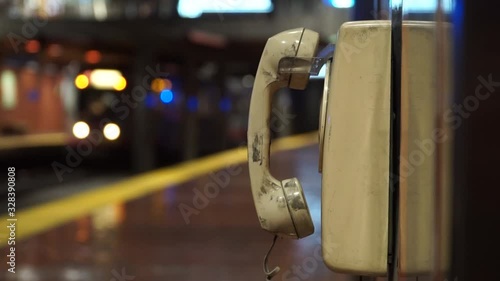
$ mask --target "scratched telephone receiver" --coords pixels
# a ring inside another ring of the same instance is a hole
[[[269,38],[263,52],[254,83],[250,106],[248,136],[248,157],[251,187],[258,218],[263,229],[277,236],[299,239],[312,235],[314,228],[302,187],[296,178],[281,180],[274,178],[269,171],[271,134],[269,126],[272,96],[279,88],[305,89],[310,76],[318,73],[320,68],[326,64],[325,86],[320,111],[319,138],[319,170],[322,174],[322,249],[324,262],[332,271],[369,276],[387,276],[396,262],[398,275],[418,275],[430,273],[435,264],[447,265],[449,259],[446,246],[440,246],[440,263],[435,262],[436,246],[433,241],[435,206],[436,163],[433,157],[427,157],[410,169],[401,163],[398,198],[392,198],[390,193],[391,157],[391,127],[392,123],[391,92],[391,21],[360,21],[344,23],[339,30],[336,45],[330,45],[318,52],[319,34],[304,28],[289,30]],[[413,44],[403,44],[401,75],[401,136],[395,136],[401,147],[401,158],[408,159],[421,147],[414,140],[432,139],[437,109],[434,88],[437,72],[434,59],[435,53],[435,24],[429,22],[403,21],[402,31],[403,39]],[[264,262],[265,272],[269,280],[279,269],[267,271],[267,254]],[[448,143],[443,143],[445,160],[449,158],[450,152]],[[442,70],[449,82],[450,66],[446,64]],[[440,231],[446,235],[449,221],[445,221]],[[395,207],[400,218],[396,223],[392,220]],[[443,199],[447,197],[449,189],[444,189]],[[447,202],[441,199],[445,211]]]
[[[307,204],[299,181],[295,178],[283,180],[278,180],[272,176],[269,170],[270,158],[270,145],[271,135],[269,122],[271,114],[271,103],[273,94],[281,88],[287,87],[302,90],[306,88],[310,73],[280,73],[279,68],[280,59],[288,57],[314,57],[319,41],[319,34],[310,30],[300,28],[281,33],[268,39],[259,65],[252,93],[248,133],[249,169],[253,196],[259,221],[262,228],[274,234],[294,238],[302,238],[314,233],[314,228]]]

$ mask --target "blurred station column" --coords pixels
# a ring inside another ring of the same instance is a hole
[[[215,76],[217,90],[219,91],[219,104],[218,109],[216,116],[216,121],[218,125],[216,135],[219,139],[217,142],[218,144],[216,148],[217,151],[221,151],[227,148],[227,143],[228,121],[228,113],[231,109],[231,101],[228,96],[228,92],[225,86],[225,80],[228,74],[226,70],[226,64],[222,60],[217,61],[219,69]]]
[[[459,0],[454,3],[453,19],[455,58],[455,92],[453,103],[456,131],[454,169],[454,203],[453,272],[448,280],[500,280],[500,214],[499,205],[500,191],[499,187],[500,131],[498,127],[500,116],[500,45],[498,11],[500,7],[500,2],[483,0],[471,1]]]
[[[389,5],[390,1],[386,0],[356,0],[355,4],[353,9],[352,20],[385,20],[389,19]]]
[[[382,0],[357,0],[355,3],[353,10],[353,16],[352,20],[373,20],[378,18],[378,12],[377,10],[381,1]]]
[[[182,69],[182,73],[186,80],[183,87],[183,90],[185,94],[187,106],[184,106],[182,117],[184,121],[182,141],[182,160],[187,160],[194,159],[198,154],[199,143],[198,142],[199,137],[198,124],[198,96],[197,98],[198,92],[200,86],[199,81],[194,74],[196,71],[196,64],[194,60],[189,59]],[[195,101],[195,106],[191,107],[189,106],[190,100]]]
[[[132,111],[132,134],[131,138],[132,168],[134,172],[143,172],[153,169],[155,165],[155,155],[154,132],[152,132],[151,122],[148,117],[146,105],[146,96],[150,87],[144,87],[144,80],[149,84],[154,77],[151,76],[157,73],[150,73],[156,70],[156,64],[154,61],[154,51],[148,48],[140,48],[133,62],[133,75],[131,89],[131,95],[137,105]]]

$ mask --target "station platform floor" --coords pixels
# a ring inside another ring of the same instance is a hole
[[[263,259],[274,237],[260,228],[251,195],[245,148],[240,148],[167,168],[151,172],[65,198],[19,211],[16,217],[16,274],[5,271],[0,274],[0,280],[54,281],[63,280],[121,281],[130,280],[158,281],[162,280],[253,280],[265,280],[263,269]],[[318,170],[317,134],[307,134],[274,141],[271,162],[272,174],[279,179],[296,177],[301,180],[316,228],[314,235],[300,240],[279,239],[269,259],[269,267],[280,266],[281,270],[274,280],[340,280],[376,280],[335,273],[326,268],[319,255],[321,244],[320,206],[321,202],[321,179]],[[5,244],[6,230],[4,226],[0,233],[0,259],[4,269],[9,251]],[[7,220],[5,216],[0,218],[3,223]]]

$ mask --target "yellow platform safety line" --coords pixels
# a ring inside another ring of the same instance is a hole
[[[168,188],[224,168],[247,161],[247,151],[245,146],[198,159],[181,163],[176,165],[148,172],[108,185],[92,190],[83,192],[66,198],[50,202],[20,211],[16,212],[16,241],[30,237],[91,213],[95,209],[106,205],[124,202],[137,198],[162,189]],[[317,143],[318,135],[314,132],[274,140],[272,146],[272,152],[291,150],[300,148]],[[4,225],[0,230],[0,247],[5,246],[8,230]],[[1,224],[6,224],[9,218],[7,215],[0,217]]]
[[[62,146],[66,144],[69,138],[69,135],[65,133],[49,133],[45,134],[25,135],[20,136],[16,136],[0,137],[0,151],[5,150],[17,149],[22,148],[30,148],[60,146]]]

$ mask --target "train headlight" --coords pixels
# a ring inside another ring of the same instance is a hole
[[[119,138],[121,132],[120,128],[117,124],[111,123],[110,123],[106,125],[103,130],[103,135],[104,133],[105,138],[111,141],[118,139],[118,136]]]
[[[80,122],[75,123],[72,129],[73,134],[76,138],[80,139],[84,139],[85,138],[89,135],[90,131],[88,124],[82,121],[78,121]]]

